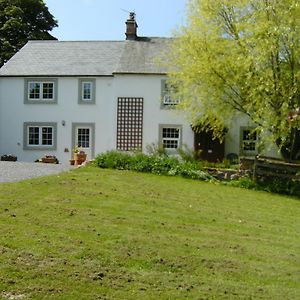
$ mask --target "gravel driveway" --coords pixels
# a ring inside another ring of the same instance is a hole
[[[74,169],[74,166],[59,164],[32,163],[26,162],[14,162],[0,161],[0,182],[11,182],[20,181],[26,179],[49,175],[56,174],[73,169]]]

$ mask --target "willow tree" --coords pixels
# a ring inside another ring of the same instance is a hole
[[[251,119],[262,138],[268,139],[274,142],[279,146],[284,157],[294,159],[300,159],[300,35],[300,5],[299,0],[191,0],[188,5],[187,20],[187,25],[179,30],[174,41],[169,63],[174,67],[170,74],[172,84],[178,87],[177,91],[182,100],[182,108],[188,112],[194,124],[201,124],[213,131],[216,137],[236,114],[244,115]]]

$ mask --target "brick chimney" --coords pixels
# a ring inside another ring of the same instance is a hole
[[[135,14],[134,12],[130,12],[129,17],[126,22],[126,40],[136,40],[137,38],[137,30],[138,26],[135,19]]]

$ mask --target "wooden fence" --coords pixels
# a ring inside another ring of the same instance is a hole
[[[282,179],[290,179],[299,180],[300,185],[300,163],[296,163],[286,162],[275,158],[260,156],[254,157],[240,157],[240,170],[243,172],[247,171],[251,173],[254,179],[265,178],[272,178],[276,177]]]

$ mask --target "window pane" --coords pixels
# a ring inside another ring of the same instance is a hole
[[[164,88],[163,86],[164,90],[163,104],[166,105],[175,105],[180,103],[180,101],[179,99],[175,99],[171,96],[172,94],[177,92],[177,87],[176,87],[173,85],[169,84],[166,82],[165,81]]]
[[[92,96],[91,98],[91,93],[92,83],[90,82],[84,82],[83,85],[83,100],[91,100]]]
[[[179,138],[179,129],[177,128],[163,128],[163,138]]]
[[[255,141],[257,139],[257,135],[256,132],[252,132],[249,130],[243,130],[243,140],[251,140]]]
[[[176,140],[163,140],[163,147],[166,148],[170,148],[168,149],[172,148],[174,149],[178,148],[178,141]]]
[[[242,135],[242,140],[243,138],[242,145],[244,151],[255,151],[256,149],[257,133],[247,129],[248,130],[243,130]]]
[[[243,150],[248,151],[255,151],[255,146],[256,146],[255,142],[244,142],[243,145]]]
[[[28,130],[28,144],[31,145],[39,145],[39,128],[37,127],[29,127]]]
[[[53,99],[53,94],[54,84],[52,83],[43,83],[43,99]]]
[[[90,138],[90,129],[88,128],[79,128],[78,131],[78,147],[87,148],[91,147],[90,146],[89,144]]]
[[[36,82],[30,82],[29,85],[29,99],[39,99],[40,97],[40,83]]]
[[[180,129],[178,128],[162,128],[162,143],[164,148],[173,149],[175,149],[179,147]]]
[[[42,134],[42,145],[52,145],[53,137],[53,128],[51,127],[43,127],[41,128]]]

